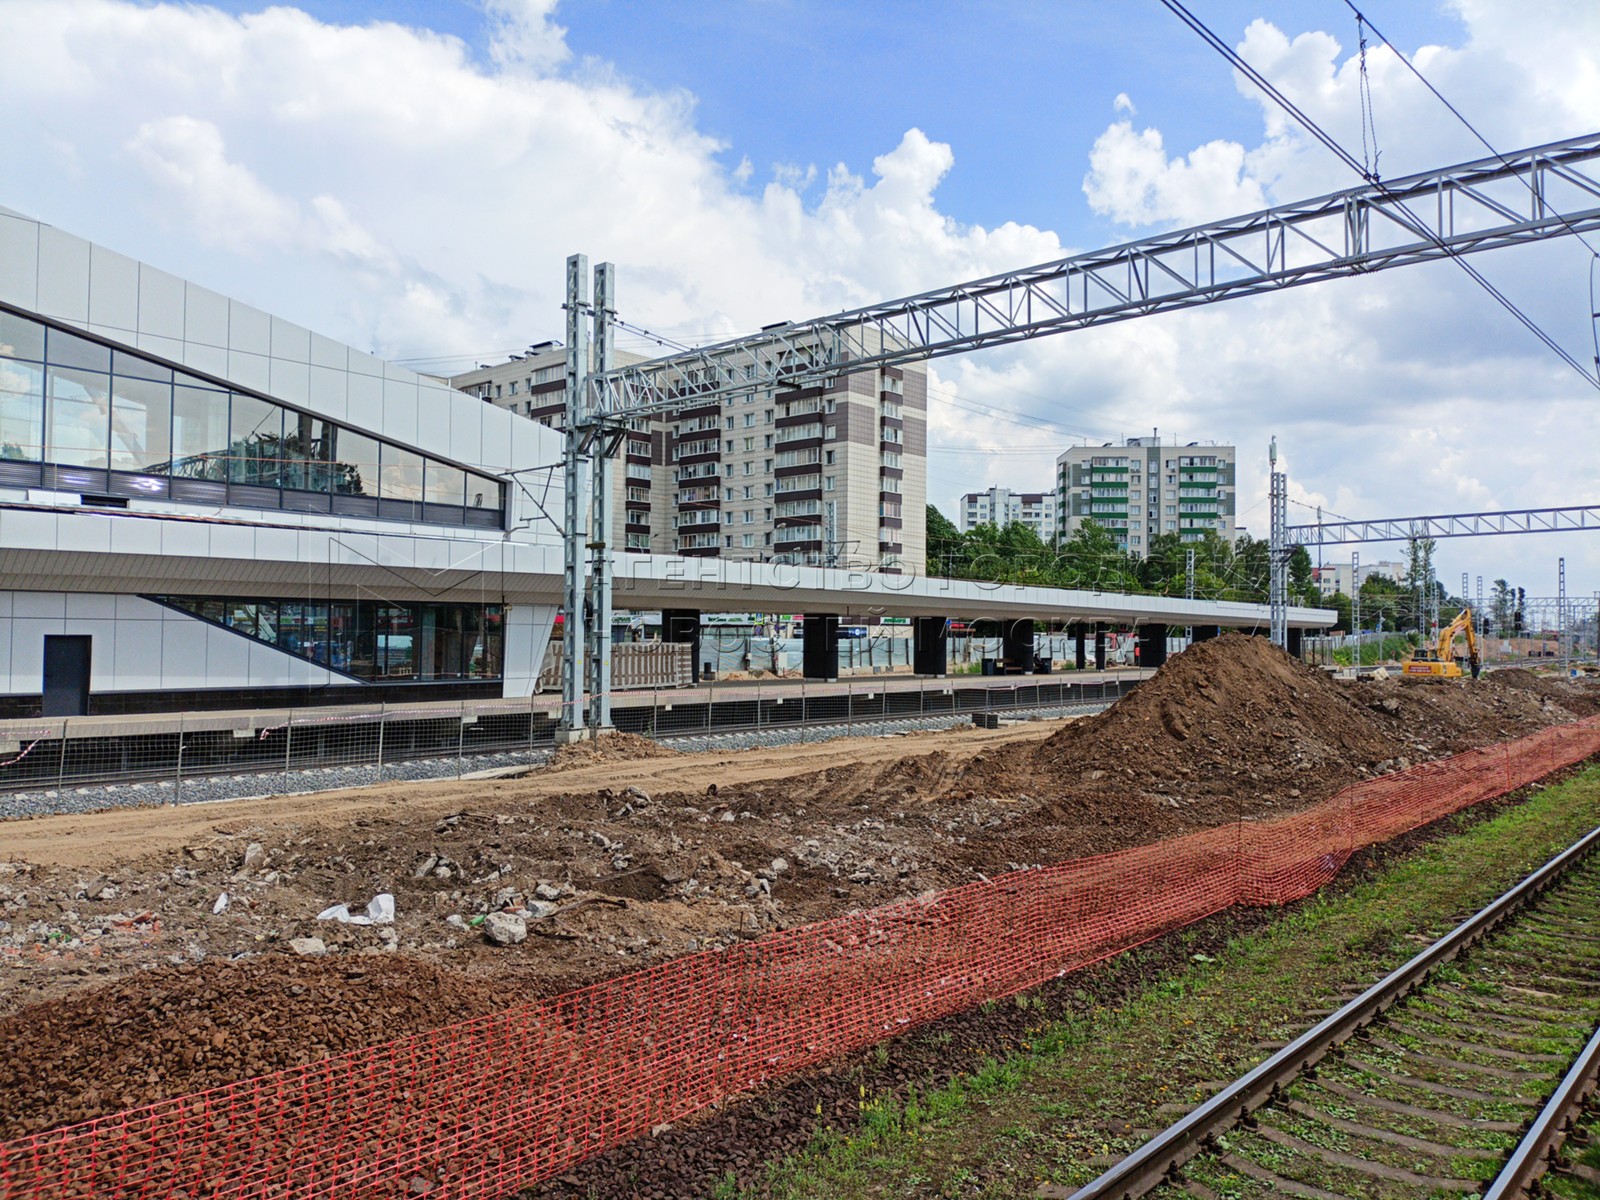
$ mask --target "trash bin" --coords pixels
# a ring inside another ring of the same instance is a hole
[[[992,676],[996,674],[997,660],[993,658],[984,657],[981,662],[981,674],[985,676]]]

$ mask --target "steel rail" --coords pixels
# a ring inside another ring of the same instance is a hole
[[[1449,962],[1554,883],[1600,846],[1600,828],[1594,830],[1466,921],[1303,1034],[1091,1182],[1071,1194],[1071,1200],[1134,1200],[1170,1180],[1181,1165],[1208,1147],[1214,1139],[1242,1122],[1254,1111],[1277,1098],[1302,1073],[1409,994],[1436,968]]]
[[[1534,1184],[1554,1163],[1571,1128],[1570,1117],[1594,1092],[1600,1076],[1600,1030],[1597,1030],[1541,1110],[1506,1164],[1483,1195],[1483,1200],[1510,1200],[1529,1195]]]

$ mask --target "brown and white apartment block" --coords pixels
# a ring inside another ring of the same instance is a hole
[[[753,391],[686,407],[676,413],[639,422],[626,439],[615,472],[614,510],[621,525],[611,533],[613,544],[627,551],[840,566],[886,573],[923,574],[925,562],[927,399],[925,369],[916,367],[869,369],[832,378],[826,387]],[[546,342],[517,357],[452,377],[453,387],[556,429],[562,427],[565,409],[565,349]],[[619,366],[643,360],[639,356],[618,352]]]

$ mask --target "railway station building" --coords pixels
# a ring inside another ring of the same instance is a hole
[[[222,688],[244,704],[343,694],[374,701],[388,688],[464,697],[527,690],[541,662],[556,609],[501,586],[506,577],[559,564],[558,530],[546,515],[550,475],[515,475],[512,464],[559,462],[561,440],[546,428],[391,363],[12,211],[0,208],[0,705],[40,699],[44,679],[134,708],[182,707]]]

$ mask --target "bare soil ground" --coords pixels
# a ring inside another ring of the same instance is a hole
[[[417,1032],[657,961],[1011,869],[1114,849],[1257,813],[1289,810],[1324,798],[1351,780],[1573,719],[1600,692],[1534,677],[1462,683],[1341,683],[1285,657],[1261,639],[1230,635],[1191,649],[1109,711],[1088,719],[708,755],[680,755],[637,737],[570,749],[527,778],[382,787],[322,795],[0,823],[0,1137],[8,1137]],[[377,893],[395,897],[395,923],[361,926],[316,918],[340,902],[359,914]],[[514,946],[491,945],[479,924],[495,910],[524,914],[528,939]]]

